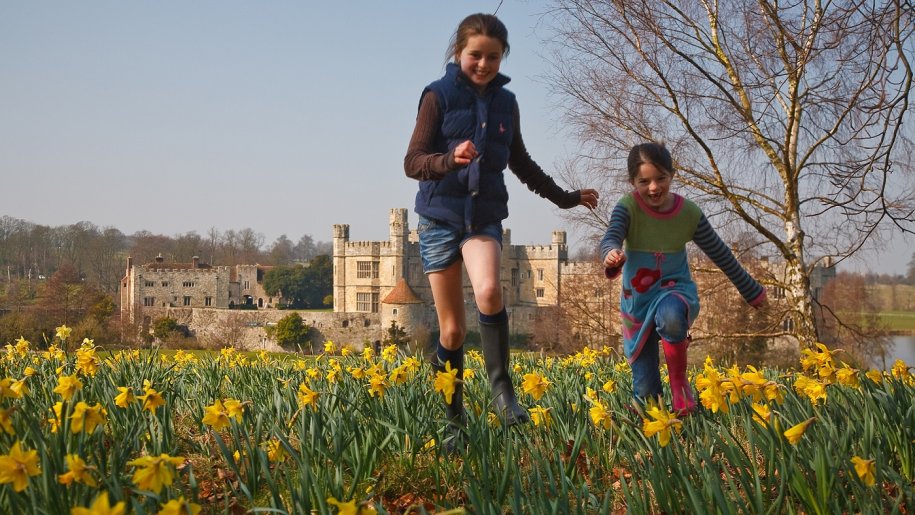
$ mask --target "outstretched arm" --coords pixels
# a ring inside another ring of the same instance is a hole
[[[546,173],[531,157],[527,150],[522,138],[520,126],[520,113],[516,102],[513,116],[514,130],[514,136],[510,149],[509,168],[528,189],[549,200],[562,209],[568,209],[580,205],[593,209],[597,205],[598,195],[596,190],[590,189],[584,189],[577,191],[567,191],[557,185],[552,177]]]
[[[711,226],[703,214],[698,224],[693,240],[697,245],[726,275],[735,286],[746,301],[754,307],[758,307],[766,301],[766,291],[764,287],[749,275],[736,259],[731,251]]]
[[[630,221],[629,212],[622,204],[618,203],[612,211],[608,228],[600,244],[600,254],[602,262],[605,267],[605,275],[611,279],[616,278],[620,273],[626,258],[625,254],[622,250],[623,243],[627,234]]]

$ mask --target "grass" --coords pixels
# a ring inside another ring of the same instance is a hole
[[[886,311],[879,314],[880,320],[887,326],[890,331],[894,332],[915,333],[915,312],[897,311]]]

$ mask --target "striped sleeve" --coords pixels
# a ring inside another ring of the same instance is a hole
[[[703,213],[699,221],[693,240],[702,251],[721,269],[734,285],[745,300],[753,306],[759,305],[765,298],[765,288],[748,274],[736,259],[731,251],[711,226]]]
[[[617,203],[611,214],[609,225],[600,244],[600,255],[601,263],[603,263],[608,253],[613,249],[621,250],[630,224],[630,216],[626,207],[621,203]],[[609,278],[614,278],[619,274],[621,267],[614,267],[612,268],[605,268],[605,275]]]

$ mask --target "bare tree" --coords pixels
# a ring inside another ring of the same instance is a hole
[[[619,160],[632,144],[648,140],[665,142],[674,155],[679,180],[700,203],[716,225],[737,222],[755,235],[758,244],[783,264],[768,285],[784,288],[793,332],[803,346],[817,341],[813,299],[809,293],[810,271],[823,256],[839,262],[889,232],[913,230],[915,199],[911,185],[911,125],[907,117],[912,84],[913,10],[905,0],[862,2],[850,0],[731,1],[693,0],[556,0],[552,15],[555,71],[549,79],[563,99],[568,121],[583,143],[583,151],[566,179],[573,184],[599,184],[609,170],[622,170]],[[583,222],[599,227],[607,221],[593,218]]]

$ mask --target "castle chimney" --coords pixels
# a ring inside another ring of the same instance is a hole
[[[164,258],[160,252],[155,259],[155,262],[158,263],[162,263],[164,262]]]
[[[192,267],[193,269],[197,269],[199,266],[199,257],[195,255],[192,259]]]

